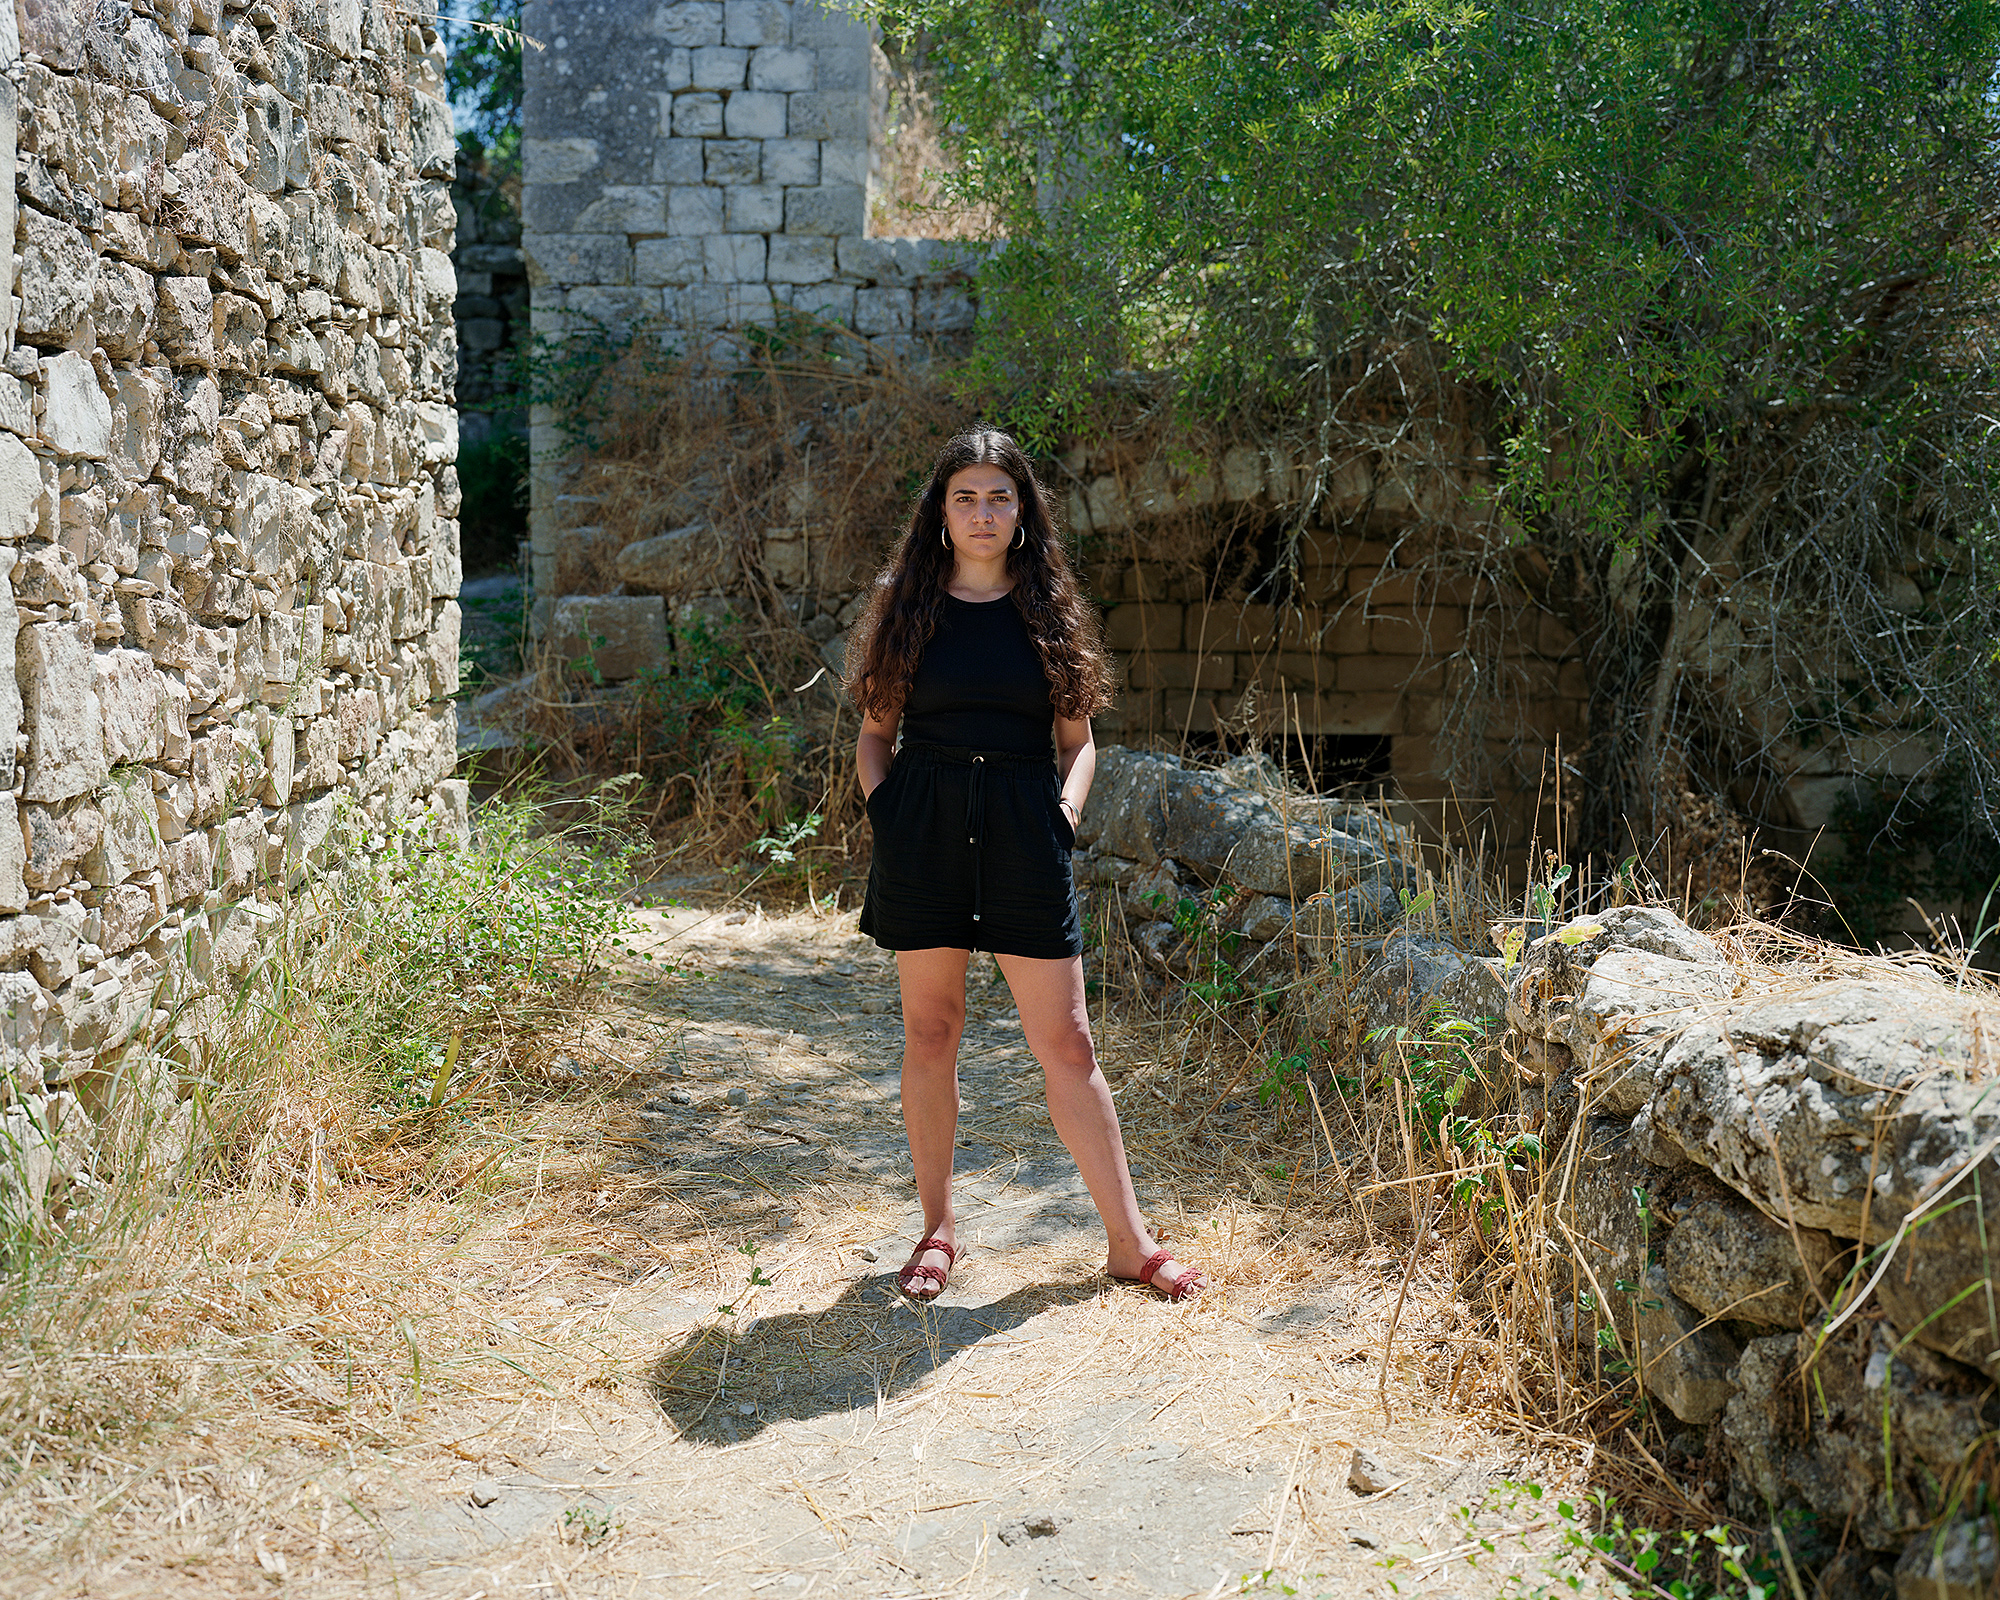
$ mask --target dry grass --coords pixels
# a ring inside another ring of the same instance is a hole
[[[67,1559],[73,1542],[152,1515],[177,1482],[187,1524],[185,1470],[259,1481],[273,1452],[338,1453],[412,1437],[443,1399],[485,1387],[497,1363],[546,1388],[588,1381],[598,1352],[531,1333],[518,1353],[493,1338],[491,1308],[581,1213],[608,1205],[602,1129],[617,1070],[579,1076],[567,1057],[585,1052],[622,911],[604,892],[626,872],[615,810],[588,799],[559,805],[519,803],[488,813],[472,849],[440,849],[415,825],[372,841],[373,855],[292,898],[260,962],[235,997],[190,1006],[153,1050],[137,1048],[81,1085],[100,1120],[82,1169],[61,1175],[42,1210],[13,1219],[0,1295],[0,1544],[19,1555],[21,1581]]]
[[[455,1117],[411,1107],[388,1116],[329,1044],[347,1038],[325,976],[298,987],[270,1030],[209,1018],[210,1063],[234,1040],[256,1044],[208,1165],[73,1211],[64,1250],[46,1253],[7,1307],[0,1593],[175,1593],[305,1582],[317,1593],[380,1592],[400,1508],[457,1504],[466,1481],[575,1457],[575,1506],[597,1506],[593,1461],[646,1515],[607,1535],[559,1519],[479,1558],[478,1582],[405,1574],[413,1592],[614,1591],[645,1575],[830,1573],[923,1515],[979,1506],[1024,1481],[1058,1481],[1092,1458],[1089,1441],[1044,1447],[1021,1428],[1139,1395],[1164,1446],[1264,1465],[1275,1489],[1235,1532],[1245,1563],[1304,1573],[1365,1560],[1348,1546],[1347,1446],[1616,1493],[1631,1518],[1664,1528],[1723,1520],[1715,1464],[1681,1460],[1588,1341],[1556,1325],[1567,1145],[1494,1171],[1485,1218],[1450,1193],[1469,1151],[1425,1147],[1411,1121],[1419,1075],[1405,1059],[1367,1068],[1348,985],[1361,951],[1333,970],[1299,962],[1280,1007],[1199,1003],[1135,955],[1115,928],[1093,961],[1094,1022],[1153,1223],[1208,1272],[1216,1292],[1190,1311],[1105,1283],[1092,1244],[1061,1240],[973,1252],[959,1281],[1018,1333],[941,1362],[933,1319],[899,1317],[853,1260],[903,1216],[903,1183],[843,1163],[848,1140],[891,1114],[892,1098],[864,1074],[894,1063],[894,1042],[800,976],[844,961],[861,992],[893,993],[889,966],[821,896],[792,912],[728,925],[728,890],[706,910],[647,916],[635,954],[585,984],[545,990]],[[782,1426],[738,1445],[707,1438],[724,1387],[780,1409],[791,1376],[875,1383],[855,1425],[878,1443],[867,1467]],[[989,1151],[960,1181],[987,1192],[1056,1143],[1032,1081],[967,1110],[962,1132]],[[1852,957],[1760,924],[1738,924],[1714,936],[1772,987],[1836,975],[1908,975],[1919,958]],[[1466,942],[1489,937],[1508,909],[1471,867],[1417,854],[1419,921]],[[838,1548],[829,1566],[789,1565],[757,1542],[760,1519],[805,1516]],[[1467,1109],[1498,1134],[1532,1127],[1538,1108],[1508,1097],[1518,1066],[1502,1058]],[[982,973],[968,1058],[1029,1064]],[[990,1476],[936,1461],[938,1444],[968,1431],[992,1438]],[[1410,1577],[1459,1559],[1437,1526],[1411,1524]],[[731,1158],[802,1130],[819,1137],[783,1172]],[[1248,1338],[1275,1315],[1335,1308],[1308,1338]],[[1304,1053],[1317,1070],[1260,1106],[1274,1058]],[[633,1103],[671,1081],[697,1091],[667,1125]],[[969,1230],[1004,1206],[967,1198]],[[469,1028],[468,1063],[501,1040]],[[393,962],[349,982],[374,995]],[[1940,984],[1976,981],[1933,960]],[[1406,1517],[1393,1494],[1369,1518]],[[992,1593],[974,1570],[955,1592]],[[688,1314],[663,1332],[663,1303]]]

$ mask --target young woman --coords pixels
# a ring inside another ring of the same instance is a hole
[[[982,427],[953,439],[939,456],[929,483],[850,643],[848,687],[864,715],[856,762],[875,839],[861,930],[897,954],[906,1036],[900,1094],[924,1218],[923,1238],[897,1280],[904,1292],[924,1301],[939,1295],[957,1258],[951,1175],[959,1104],[957,1064],[971,951],[992,951],[1018,1005],[1027,1044],[1045,1071],[1048,1110],[1104,1221],[1109,1241],[1108,1273],[1183,1300],[1207,1286],[1199,1271],[1181,1266],[1148,1234],[1135,1198],[1112,1097],[1096,1060],[1087,1018],[1070,850],[1096,765],[1089,718],[1110,702],[1111,678],[1094,617],[1068,567],[1046,502],[1025,455],[1008,435]]]

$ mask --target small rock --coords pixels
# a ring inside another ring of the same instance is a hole
[[[590,1471],[602,1475],[609,1475],[614,1470],[611,1464],[605,1461],[600,1460],[590,1463]]]
[[[870,998],[862,1001],[860,1005],[860,1011],[864,1014],[874,1016],[886,1014],[891,1007],[887,1000],[879,998]]]
[[[757,1405],[753,1402],[746,1401],[739,1404],[738,1409],[739,1414],[746,1417],[753,1416],[757,1413]]]
[[[1031,1539],[1057,1536],[1072,1519],[1069,1514],[1046,1509],[1038,1509],[1001,1524],[999,1534],[1003,1542],[1009,1545],[1021,1543]]]
[[[1378,1549],[1382,1546],[1379,1536],[1372,1532],[1364,1529],[1350,1528],[1346,1532],[1350,1543],[1365,1549]]]
[[[559,1073],[573,1077],[584,1077],[584,1067],[572,1057],[567,1055],[558,1055],[554,1061],[554,1067]]]
[[[1348,1485],[1356,1494],[1373,1495],[1389,1489],[1395,1482],[1381,1463],[1372,1453],[1356,1447],[1351,1458],[1347,1479]]]
[[[879,1258],[878,1252],[873,1246],[858,1246],[855,1251],[856,1255],[865,1262],[876,1262]]]
[[[835,974],[842,976],[853,976],[857,970],[854,964],[850,962],[841,962],[835,964],[832,969]]]
[[[677,1105],[690,1105],[694,1103],[694,1096],[686,1089],[677,1088],[669,1090],[666,1099],[670,1102]]]
[[[738,1107],[747,1107],[749,1100],[749,1092],[747,1088],[741,1086],[728,1090],[726,1098],[730,1105]]]
[[[473,1506],[483,1508],[491,1505],[501,1496],[502,1486],[491,1479],[482,1479],[474,1482],[468,1492],[468,1499]]]
[[[728,913],[720,921],[726,926],[741,924],[749,920],[750,913],[741,910]]]

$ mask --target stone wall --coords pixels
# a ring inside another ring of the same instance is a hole
[[[1246,599],[1224,573],[1150,555],[1160,541],[1226,550],[1257,579],[1268,569],[1246,558],[1245,540],[1270,535],[1296,519],[1303,471],[1279,452],[1239,444],[1177,467],[1130,465],[1080,446],[1065,459],[1067,528],[1096,554],[1090,575],[1121,670],[1120,700],[1098,723],[1104,734],[1135,744],[1172,744],[1225,727],[1255,733],[1268,749],[1303,736],[1331,751],[1343,744],[1387,746],[1381,773],[1434,837],[1489,838],[1509,876],[1522,876],[1531,839],[1554,837],[1552,806],[1535,809],[1547,756],[1559,740],[1574,749],[1586,734],[1587,686],[1572,636],[1551,618],[1522,620],[1517,599],[1468,580],[1419,582],[1409,566],[1473,518],[1468,491],[1483,478],[1476,441],[1439,432],[1423,446],[1355,455],[1334,474],[1308,526],[1298,536],[1296,573],[1279,595]],[[1447,702],[1467,688],[1467,629],[1483,624],[1499,639],[1500,683],[1485,686],[1500,706],[1483,756],[1490,781],[1476,790],[1450,783],[1451,753],[1440,742]],[[1189,519],[1210,528],[1189,538]]]
[[[157,0],[103,5],[17,0],[0,12],[0,151],[17,177],[3,213],[16,263],[0,339],[0,835],[0,1077],[13,1133],[47,1123],[52,1091],[166,1022],[170,1006],[246,973],[277,898],[323,859],[343,800],[377,823],[426,810],[462,830],[466,789],[451,778],[458,639],[450,116],[429,0],[392,8],[378,0]]]
[[[451,258],[457,280],[453,311],[458,337],[457,401],[462,445],[471,449],[497,434],[516,433],[525,427],[516,368],[519,352],[529,338],[529,296],[518,207],[508,185],[496,179],[482,162],[459,155],[452,190],[457,232]]]
[[[1799,1558],[1832,1563],[1818,1593],[1972,1598],[1991,1593],[2000,1569],[1986,1454],[2000,1417],[1991,1379],[2000,1362],[1995,1226],[1984,1216],[1984,1189],[2000,1189],[2000,1112],[1993,1093],[2000,992],[1968,975],[1809,951],[1775,965],[1736,954],[1662,910],[1635,905],[1518,929],[1514,959],[1451,936],[1448,898],[1402,893],[1430,886],[1410,842],[1372,813],[1289,792],[1269,764],[1248,758],[1208,771],[1153,752],[1106,747],[1078,835],[1077,873],[1094,897],[1094,925],[1124,939],[1143,969],[1168,982],[1210,977],[1215,947],[1194,948],[1180,901],[1223,902],[1216,926],[1242,935],[1237,957],[1248,986],[1286,985],[1302,1036],[1373,1057],[1370,1093],[1394,1067],[1376,1030],[1422,1021],[1432,1002],[1489,1027],[1484,1084],[1459,1109],[1542,1138],[1539,1184],[1555,1225],[1520,1258],[1558,1262],[1549,1320],[1576,1361],[1600,1359],[1652,1409],[1648,1435],[1666,1467],[1756,1530],[1783,1512]],[[1491,1301],[1476,1267],[1456,1287],[1476,1319],[1518,1292],[1513,1248],[1500,1244]]]
[[[579,326],[616,331],[651,326],[682,352],[731,349],[731,336],[794,312],[850,333],[872,360],[901,360],[969,331],[975,314],[964,267],[968,249],[939,241],[866,237],[870,114],[877,55],[866,23],[808,0],[690,0],[640,8],[607,0],[530,0],[522,26],[548,49],[525,54],[522,217],[535,335],[560,341]],[[556,417],[544,408],[531,417],[533,466],[530,519],[538,626],[545,626],[566,583],[563,546],[590,523],[589,507],[567,504],[568,464]]]

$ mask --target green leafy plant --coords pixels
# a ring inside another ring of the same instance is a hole
[[[1367,1041],[1384,1047],[1399,1071],[1410,1096],[1411,1120],[1420,1148],[1454,1154],[1460,1174],[1452,1183],[1453,1203],[1472,1208],[1482,1226],[1492,1221],[1504,1203],[1495,1193],[1497,1173],[1524,1174],[1542,1159],[1541,1136],[1530,1129],[1496,1127],[1490,1120],[1460,1111],[1464,1098],[1482,1079],[1481,1049],[1495,1026],[1494,1019],[1463,1019],[1446,1001],[1435,999],[1427,1002],[1416,1024],[1391,1024],[1368,1032]]]
[[[1307,1099],[1306,1080],[1311,1064],[1310,1056],[1296,1053],[1275,1053],[1267,1059],[1266,1070],[1257,1090],[1259,1103],[1268,1107],[1274,1103],[1304,1105]]]
[[[520,31],[521,0],[449,0],[439,11],[438,21],[449,42],[445,76],[462,151],[488,160],[506,172],[519,172],[524,39]]]
[[[1495,1486],[1480,1504],[1459,1508],[1454,1517],[1462,1543],[1457,1557],[1497,1593],[1529,1600],[1580,1593],[1592,1579],[1628,1600],[1778,1600],[1780,1578],[1768,1563],[1754,1558],[1748,1541],[1728,1526],[1662,1531],[1628,1521],[1613,1498],[1600,1489],[1572,1497],[1550,1494],[1541,1484],[1506,1481]],[[1398,1558],[1383,1563],[1395,1569]]]
[[[563,1525],[565,1537],[575,1537],[588,1547],[597,1547],[618,1530],[620,1523],[611,1511],[587,1504],[576,1504],[564,1512]]]
[[[824,821],[822,813],[812,812],[801,818],[786,821],[775,833],[762,836],[752,841],[750,849],[766,858],[772,867],[782,869],[794,866],[803,847],[815,837]]]
[[[991,206],[1007,245],[983,269],[975,380],[1049,448],[1098,432],[1128,398],[1197,426],[1242,431],[1291,454],[1306,502],[1333,493],[1351,461],[1381,461],[1378,415],[1457,416],[1495,471],[1460,507],[1491,514],[1491,543],[1425,535],[1402,544],[1434,577],[1456,581],[1504,547],[1504,564],[1575,637],[1592,694],[1591,736],[1566,763],[1567,850],[1612,861],[1674,819],[1682,780],[1721,803],[1770,764],[1772,712],[1832,724],[1856,678],[1974,775],[1962,790],[1992,833],[2000,754],[1991,732],[2000,605],[1994,530],[1980,519],[2000,472],[1986,353],[2000,254],[1992,229],[2000,13],[1983,6],[1778,6],[1524,0],[1504,6],[1212,0],[882,0],[885,31],[928,48],[960,200]],[[1477,770],[1492,696],[1469,696],[1445,734]],[[1762,714],[1732,722],[1705,689],[1719,671],[1753,683]],[[1710,653],[1716,618],[1771,618]],[[1863,708],[1856,727],[1893,739],[1902,729]],[[1296,541],[1272,558],[1273,574],[1296,567]]]
[[[1571,876],[1573,869],[1569,863],[1556,865],[1551,854],[1547,876],[1530,885],[1528,900],[1534,915],[1542,921],[1550,920],[1556,913],[1561,889]]]

